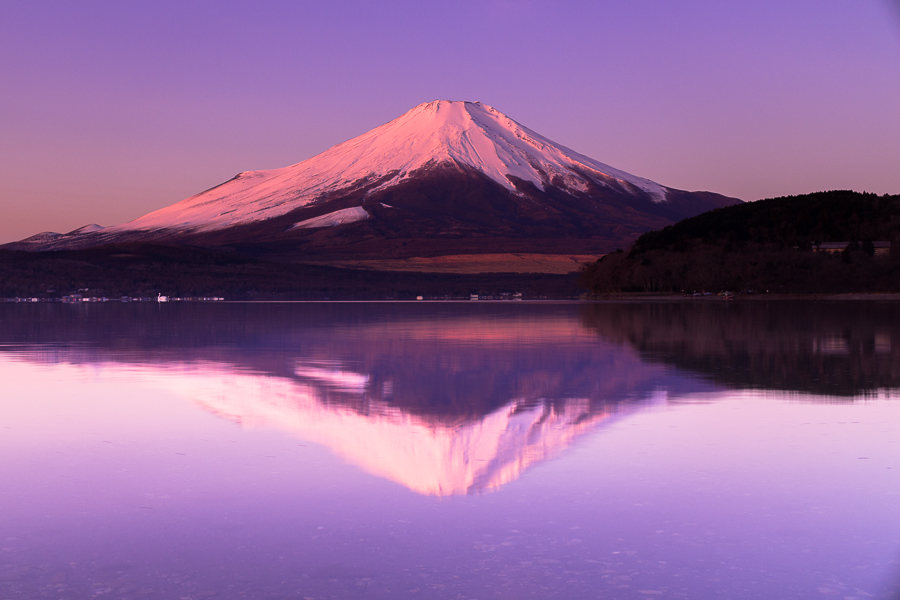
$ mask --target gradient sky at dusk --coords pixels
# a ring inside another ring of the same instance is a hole
[[[0,22],[0,243],[48,230],[64,232],[89,223],[118,224],[190,196],[246,170],[276,168],[296,163],[394,118],[419,103],[435,99],[480,100],[555,141],[618,168],[682,190],[710,190],[748,200],[831,189],[900,193],[900,0],[689,0],[535,1],[229,2],[109,1],[53,2],[6,0]]]

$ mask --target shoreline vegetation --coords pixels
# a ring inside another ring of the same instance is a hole
[[[46,301],[62,301],[63,297],[81,296],[80,301],[119,300],[123,297],[156,300],[159,294],[173,298],[223,298],[227,300],[415,300],[420,296],[424,299],[469,299],[474,294],[489,300],[519,297],[527,299],[576,299],[584,291],[578,288],[577,273],[450,273],[381,271],[299,263],[277,263],[231,252],[191,247],[150,244],[117,244],[83,250],[35,252],[0,250],[0,298]]]
[[[580,283],[594,294],[646,292],[687,294],[730,292],[747,296],[767,293],[809,295],[900,293],[900,195],[879,195],[849,191],[831,191],[770,199],[714,210],[643,235],[626,252],[620,249],[601,258],[582,272]]]

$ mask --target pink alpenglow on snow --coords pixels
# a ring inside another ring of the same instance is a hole
[[[243,172],[228,182],[113,229],[120,230],[171,228],[210,230],[278,216],[314,202],[328,193],[374,180],[385,180],[369,193],[394,185],[420,169],[444,163],[463,165],[483,173],[512,192],[516,190],[509,176],[533,183],[541,189],[555,177],[560,177],[571,187],[586,188],[588,180],[574,173],[573,167],[617,180],[626,186],[647,192],[658,202],[665,200],[665,188],[649,180],[631,175],[577,153],[548,139],[521,125],[494,108],[479,102],[445,101],[437,100],[417,106],[398,118],[300,163],[279,169]]]
[[[105,228],[89,226],[64,235],[44,233],[10,246],[28,250],[73,249],[120,242],[151,241],[209,247],[236,246],[261,257],[276,252],[279,260],[319,257],[439,256],[513,252],[596,254],[624,246],[644,232],[739,200],[707,192],[683,192],[630,174],[573,151],[525,127],[494,108],[477,102],[434,101],[418,105],[398,118],[300,163],[273,170],[245,171],[218,186],[124,224]]]

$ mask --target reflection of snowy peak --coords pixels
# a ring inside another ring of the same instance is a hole
[[[61,368],[88,370],[92,376],[111,381],[119,378],[133,385],[159,390],[191,402],[216,415],[248,427],[283,429],[301,438],[324,445],[340,457],[370,473],[396,482],[420,494],[443,496],[490,491],[518,478],[528,466],[559,454],[575,440],[611,417],[610,408],[592,409],[588,400],[572,399],[557,403],[512,400],[506,405],[482,417],[455,422],[411,414],[381,402],[371,402],[366,412],[322,401],[332,392],[365,396],[369,375],[340,368],[339,364],[297,364],[297,378],[279,377],[233,368],[230,364],[212,362],[135,363],[97,362],[87,366],[61,365]]]
[[[209,411],[247,426],[274,427],[290,431],[305,439],[321,443],[346,460],[369,472],[397,482],[421,494],[444,496],[492,490],[518,478],[522,471],[532,464],[556,455],[570,445],[575,438],[591,430],[611,416],[609,412],[592,412],[585,400],[569,400],[557,407],[546,403],[525,403],[513,400],[506,406],[482,418],[461,424],[448,424],[409,414],[385,405],[371,407],[367,415],[346,407],[322,403],[323,389],[294,381],[227,371],[209,365],[184,377],[173,371],[172,386],[158,372],[154,377],[157,384],[199,404]],[[368,376],[355,372],[299,365],[297,373],[328,388],[362,393]]]
[[[396,119],[300,163],[274,170],[246,171],[213,188],[122,225],[100,229],[86,228],[62,236],[26,239],[10,247],[33,250],[68,249],[139,240],[162,240],[211,247],[238,244],[246,251],[260,255],[275,253],[281,260],[297,250],[303,260],[315,253],[336,256],[477,254],[490,252],[595,253],[624,245],[641,233],[714,208],[737,203],[735,199],[705,192],[683,192],[619,170],[572,151],[527,128],[489,106],[480,103],[435,101],[417,106]]]

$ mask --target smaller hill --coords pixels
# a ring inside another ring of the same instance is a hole
[[[764,291],[793,293],[900,292],[900,195],[882,195],[845,191],[830,191],[797,196],[780,197],[713,210],[641,236],[627,252],[619,251],[607,255],[585,269],[581,284],[597,293],[626,292],[671,292]],[[838,243],[838,249],[827,252],[824,248]],[[891,251],[884,245],[876,242],[890,242]]]

